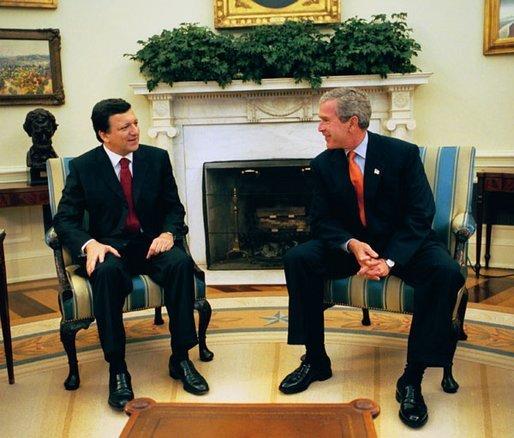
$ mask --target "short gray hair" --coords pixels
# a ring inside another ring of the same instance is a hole
[[[354,115],[359,119],[358,125],[362,129],[368,128],[372,111],[369,97],[363,92],[355,88],[338,88],[325,92],[320,99],[320,103],[332,100],[336,100],[336,114],[341,121],[345,122]]]

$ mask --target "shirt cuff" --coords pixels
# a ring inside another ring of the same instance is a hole
[[[92,241],[96,239],[89,239],[81,248],[81,255],[86,255],[86,253],[84,251],[85,247]]]
[[[348,250],[348,245],[351,240],[354,240],[354,238],[351,238],[345,242],[342,246],[342,248],[345,252],[350,253],[349,248]]]

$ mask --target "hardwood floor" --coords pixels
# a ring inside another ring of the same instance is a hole
[[[57,299],[58,287],[57,279],[48,279],[8,285],[11,325],[21,324],[60,317]],[[473,272],[469,273],[467,283],[471,303],[479,303],[480,307],[486,306],[491,310],[496,310],[514,314],[514,270],[496,269],[483,270],[480,278],[476,279]],[[266,296],[288,296],[285,286],[242,285],[243,286],[211,286],[207,288],[207,298]]]

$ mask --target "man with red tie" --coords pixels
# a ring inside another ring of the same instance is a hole
[[[182,249],[180,243],[187,231],[184,221],[185,210],[180,201],[168,154],[165,150],[139,144],[139,132],[138,121],[129,103],[121,99],[105,99],[94,105],[91,117],[95,134],[102,145],[72,160],[62,197],[54,221],[54,227],[63,245],[69,249],[73,257],[83,266],[92,286],[93,304],[101,345],[110,371],[108,404],[119,410],[134,397],[125,359],[125,334],[122,316],[122,310],[126,296],[132,291],[131,275],[147,274],[164,289],[165,303],[169,311],[172,353],[169,362],[170,377],[182,380],[185,391],[198,395],[208,391],[208,385],[188,357],[188,350],[198,343],[193,315],[194,299],[193,261]],[[82,219],[87,211],[87,226]]]
[[[443,243],[439,241],[431,227],[435,211],[434,199],[416,145],[367,131],[372,111],[369,98],[359,90],[348,88],[329,91],[320,98],[318,131],[325,137],[327,149],[310,162],[314,178],[314,194],[310,212],[312,240],[291,249],[283,259],[289,296],[288,344],[306,345],[306,355],[299,367],[284,378],[279,387],[283,393],[292,394],[305,390],[313,382],[329,379],[332,375],[331,364],[324,345],[323,296],[324,279],[346,277],[357,274],[374,281],[393,273],[415,288],[414,311],[409,338],[406,368],[397,383],[397,398],[400,403],[400,416],[403,422],[412,427],[420,427],[427,421],[428,415],[421,391],[422,376],[426,367],[443,367],[450,364],[456,340],[451,328],[451,317],[458,291],[464,283],[458,264],[454,261]]]

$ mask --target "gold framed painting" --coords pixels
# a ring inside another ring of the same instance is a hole
[[[40,8],[57,8],[57,0],[0,0],[0,6],[15,7]]]
[[[483,51],[485,55],[501,54],[508,53],[514,53],[514,0],[485,0],[484,23],[484,46]]]
[[[214,0],[214,19],[216,28],[224,28],[247,27],[268,24],[278,24],[288,20],[308,20],[319,24],[340,22],[340,11],[339,0]]]
[[[60,52],[61,42],[59,29],[42,29],[36,30],[14,29],[0,29],[0,105],[32,105],[36,104],[51,105],[60,105],[64,103],[64,94],[61,69]]]

